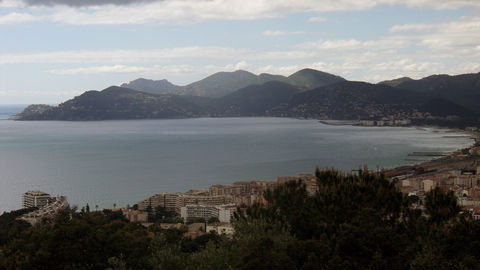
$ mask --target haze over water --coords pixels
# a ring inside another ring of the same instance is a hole
[[[315,166],[334,167],[348,171],[367,163],[371,168],[396,166],[408,164],[404,159],[413,151],[451,151],[471,144],[471,140],[464,138],[444,138],[445,133],[413,128],[388,127],[374,128],[324,125],[314,120],[303,120],[280,118],[203,118],[199,119],[74,122],[50,121],[0,121],[0,212],[21,208],[21,194],[27,190],[38,189],[54,195],[66,195],[72,205],[84,206],[88,202],[92,209],[95,205],[111,208],[115,202],[119,206],[131,205],[154,194],[164,192],[182,192],[192,188],[207,188],[213,184],[230,184],[235,181],[248,180],[273,180],[278,176],[292,176],[302,173],[313,173]]]

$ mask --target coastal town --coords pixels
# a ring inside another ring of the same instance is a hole
[[[235,211],[248,207],[255,203],[266,204],[263,194],[267,190],[271,190],[290,181],[301,181],[305,183],[307,192],[312,195],[316,192],[316,177],[311,174],[301,174],[295,177],[279,177],[274,181],[249,181],[235,182],[230,185],[212,185],[208,190],[198,189],[193,189],[186,192],[168,193],[162,193],[154,195],[139,202],[132,207],[116,208],[110,210],[120,212],[131,222],[138,222],[148,227],[152,225],[150,217],[155,210],[161,209],[170,215],[179,218],[173,220],[182,222],[180,223],[170,221],[160,225],[164,228],[179,228],[181,223],[192,225],[187,227],[188,233],[193,236],[207,232],[215,231],[220,234],[233,234],[233,229],[231,225]],[[24,220],[33,225],[45,218],[53,218],[56,211],[63,210],[70,207],[65,196],[52,197],[48,194],[40,191],[29,191],[23,194],[22,199],[24,208],[35,207],[39,209],[23,215],[19,219]],[[198,223],[206,223],[210,220],[214,221],[199,227]],[[86,211],[84,207],[81,211]],[[193,233],[190,229],[194,228]]]

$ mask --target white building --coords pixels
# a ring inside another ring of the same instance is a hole
[[[22,204],[23,208],[36,207],[40,208],[44,206],[50,201],[51,197],[49,194],[39,191],[26,191],[22,196]]]
[[[204,218],[206,221],[210,218],[214,217],[218,218],[220,222],[230,223],[231,219],[236,208],[235,204],[229,204],[225,205],[214,206],[204,205],[187,205],[181,208],[181,216],[185,222],[194,218]]]
[[[230,223],[234,213],[236,211],[237,207],[235,204],[227,204],[225,205],[221,205],[217,207],[221,210],[219,210],[219,214],[218,218],[220,222]]]
[[[25,214],[18,218],[19,219],[29,222],[32,226],[43,219],[53,219],[58,211],[67,209],[69,208],[69,204],[65,196],[60,196],[55,198],[50,199],[47,204],[39,208],[38,210]]]

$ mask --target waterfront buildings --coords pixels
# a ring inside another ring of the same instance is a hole
[[[51,200],[51,196],[48,194],[41,191],[28,191],[23,194],[22,199],[22,204],[23,208],[36,207],[40,208],[48,204],[49,200]]]

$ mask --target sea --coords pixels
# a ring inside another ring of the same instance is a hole
[[[193,188],[206,188],[214,184],[230,184],[236,181],[255,180],[271,181],[280,176],[293,176],[303,173],[313,173],[316,166],[323,168],[333,167],[348,172],[366,164],[371,169],[395,167],[412,163],[406,159],[409,153],[416,151],[449,151],[470,146],[473,142],[468,138],[452,138],[451,135],[463,135],[448,130],[408,127],[365,127],[326,125],[314,120],[305,120],[286,118],[207,118],[152,120],[80,121],[18,121],[6,120],[9,116],[22,110],[25,106],[0,106],[0,198],[0,213],[21,208],[21,194],[29,190],[41,190],[54,196],[66,195],[71,205],[108,208],[132,205],[154,194],[165,192],[184,192]]]

